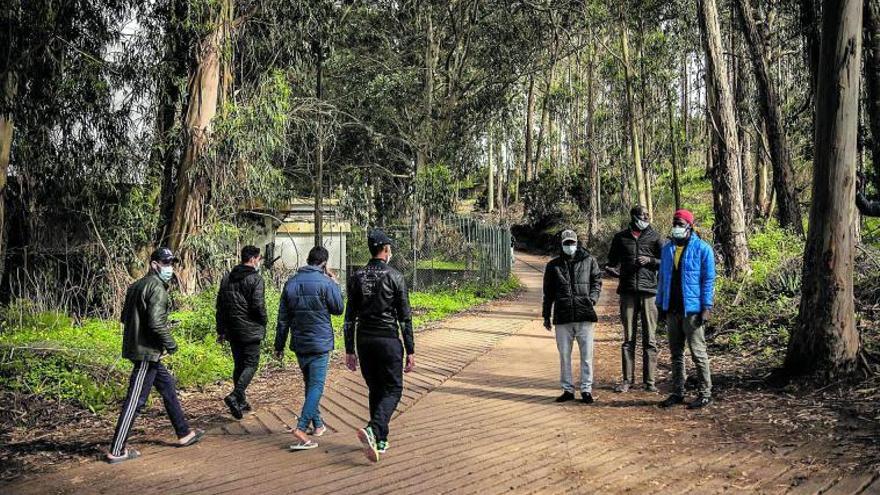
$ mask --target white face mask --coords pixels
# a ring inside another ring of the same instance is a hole
[[[565,254],[569,256],[573,256],[576,253],[577,247],[576,243],[571,245],[564,245],[563,244],[562,249]]]
[[[650,224],[648,221],[641,220],[641,219],[634,218],[634,224],[638,230],[642,231],[646,229],[647,229]]]
[[[173,278],[174,272],[173,266],[160,266],[158,273],[159,278],[164,282],[168,282]]]
[[[390,263],[392,258],[393,254],[389,252],[386,261],[386,263]]]
[[[688,228],[684,227],[677,227],[672,227],[671,234],[674,239],[681,240],[687,238]]]

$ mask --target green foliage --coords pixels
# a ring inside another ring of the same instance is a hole
[[[770,222],[761,230],[750,236],[748,240],[748,246],[750,253],[750,263],[752,270],[751,278],[753,283],[761,285],[765,283],[773,272],[789,260],[802,257],[804,249],[804,240],[787,230],[779,228],[775,222]]]
[[[416,188],[420,198],[421,204],[425,205],[430,215],[441,215],[453,212],[455,196],[454,185],[455,181],[452,172],[448,166],[442,163],[437,163],[423,168],[416,179]]]

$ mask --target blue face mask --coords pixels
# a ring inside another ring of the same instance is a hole
[[[166,283],[170,281],[174,275],[174,271],[173,266],[160,266],[158,273],[157,271],[159,277],[162,281]]]

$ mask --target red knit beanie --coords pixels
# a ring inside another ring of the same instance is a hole
[[[693,213],[688,210],[684,209],[680,209],[675,212],[673,219],[680,219],[686,221],[690,226],[694,226],[694,217]]]

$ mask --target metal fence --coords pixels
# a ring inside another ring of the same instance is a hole
[[[405,275],[409,287],[413,290],[425,290],[450,288],[469,283],[491,285],[506,281],[510,274],[513,262],[512,239],[509,227],[455,215],[450,215],[434,219],[426,224],[423,230],[413,226],[389,226],[383,230],[395,241],[391,265]],[[349,254],[348,269],[349,275],[362,266],[369,259],[364,232],[355,232],[349,239]]]

